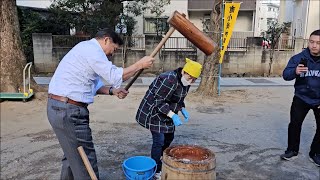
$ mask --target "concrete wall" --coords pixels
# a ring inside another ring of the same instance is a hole
[[[261,38],[249,38],[247,41],[248,50],[244,51],[230,51],[226,52],[224,61],[222,66],[223,68],[222,75],[244,74],[256,76],[260,76],[268,73],[269,61],[269,50],[263,51],[261,47]],[[36,71],[39,73],[50,73],[54,72],[58,64],[63,57],[71,48],[52,47],[52,41],[50,34],[33,34],[34,46],[34,59]],[[146,70],[145,73],[154,73],[158,74],[162,72],[174,69],[183,66],[186,57],[203,63],[204,55],[201,51],[185,50],[180,49],[176,50],[163,49],[157,54],[154,66],[150,69]],[[149,55],[157,44],[152,45],[146,44],[146,50],[127,50],[126,59],[124,63],[122,51],[120,48],[111,60],[117,66],[126,67],[133,64],[145,55]],[[295,51],[277,51],[275,52],[273,68],[273,74],[277,75],[281,75],[283,70],[291,56],[295,53],[301,52],[303,45],[303,39],[297,39]]]
[[[269,69],[270,55],[270,50],[263,51],[261,47],[251,47],[245,52],[226,52],[224,61],[222,65],[222,74],[225,76],[237,74],[237,75],[256,76],[262,76],[268,74]],[[282,75],[283,70],[287,64],[288,60],[294,55],[294,51],[276,51],[274,57],[272,68],[272,75]]]
[[[59,63],[65,55],[69,52],[71,48],[66,48],[62,47],[56,48],[58,47],[54,47],[52,50],[52,58],[53,62],[55,62]]]
[[[186,51],[188,50],[182,51],[172,51],[168,50],[166,51],[162,51],[162,57],[160,65],[159,72],[161,72],[175,69],[179,67],[183,67],[185,63],[185,58],[189,58],[189,59],[197,61],[198,60],[197,53],[198,52],[190,51]]]
[[[127,57],[125,62],[123,62],[123,56],[121,52],[122,50],[120,49],[118,50],[117,50],[112,58],[113,59],[110,59],[113,63],[114,64],[119,67],[123,67],[123,64],[125,64],[124,68],[132,64],[141,58],[145,56],[146,53],[145,50],[127,50]]]
[[[53,60],[52,47],[52,34],[50,33],[36,33],[32,34],[33,43],[34,63],[37,72],[51,72],[55,69],[57,65],[57,61]]]

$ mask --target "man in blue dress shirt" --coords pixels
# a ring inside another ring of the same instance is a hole
[[[120,87],[122,82],[133,76],[138,70],[143,69],[150,68],[154,61],[154,57],[146,56],[141,59],[134,64],[126,68],[120,68],[115,66],[109,61],[108,56],[110,57],[119,46],[123,44],[122,39],[112,30],[107,28],[99,31],[93,39],[79,43],[66,54],[59,64],[53,76],[49,85],[49,95],[47,107],[47,113],[49,121],[58,139],[64,153],[62,164],[61,179],[91,179],[78,152],[77,147],[82,146],[93,168],[97,177],[99,177],[96,154],[92,138],[91,128],[89,126],[89,112],[87,108],[88,104],[93,103],[95,94],[115,95],[120,99],[125,98],[129,92]],[[102,78],[113,86],[105,87]]]

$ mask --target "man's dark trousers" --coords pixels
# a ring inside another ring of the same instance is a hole
[[[64,157],[62,161],[61,179],[66,180],[64,179],[87,180],[91,179],[78,152],[77,147],[82,146],[95,172],[97,177],[99,178],[97,162],[96,154],[92,140],[92,136],[91,129],[89,126],[89,112],[87,108],[55,100],[49,98],[47,106],[47,115],[50,123],[58,139],[64,153]]]
[[[292,151],[299,152],[300,138],[302,124],[306,116],[310,109],[312,109],[313,110],[316,121],[316,133],[313,139],[311,146],[309,155],[312,156],[315,154],[320,154],[320,112],[319,105],[315,106],[312,106],[306,103],[302,100],[296,96],[294,96],[293,101],[291,106],[290,117],[290,121],[288,129],[288,146],[287,150]]]

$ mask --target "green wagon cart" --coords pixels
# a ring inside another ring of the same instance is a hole
[[[24,68],[23,73],[23,92],[14,93],[2,92],[0,94],[0,100],[11,100],[9,99],[19,100],[19,99],[24,101],[25,102],[34,95],[33,91],[30,87],[30,82],[31,84],[30,77],[30,70],[32,66],[32,62],[29,63],[28,62]],[[26,83],[26,81],[26,71],[28,71],[28,78]],[[28,89],[27,87],[28,85]]]

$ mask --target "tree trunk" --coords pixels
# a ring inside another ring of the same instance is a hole
[[[283,30],[282,28],[279,32],[280,33],[274,36],[276,37],[272,39],[272,41],[270,53],[270,58],[269,67],[268,76],[272,76],[271,75],[273,72],[272,68],[274,57],[275,49],[279,44],[279,39],[281,34]]]
[[[275,47],[273,47],[270,51],[270,58],[269,67],[268,76],[271,76],[272,72],[273,59],[274,57]]]
[[[18,19],[17,9],[15,0],[0,0],[0,20],[1,24],[0,29],[0,49],[1,71],[0,73],[1,77],[1,81],[0,92],[17,92],[18,88],[22,85],[22,73],[25,63],[26,65],[26,60],[22,50],[22,47],[20,35],[20,31]]]
[[[199,86],[197,90],[197,93],[204,96],[209,96],[216,95],[218,90],[218,75],[219,67],[220,49],[218,46],[211,55],[205,57],[203,68],[200,85]],[[215,0],[214,2],[213,9],[211,13],[211,18],[209,27],[210,37],[211,38],[218,44],[220,44],[221,33],[222,29],[222,13],[221,15],[222,0]]]

